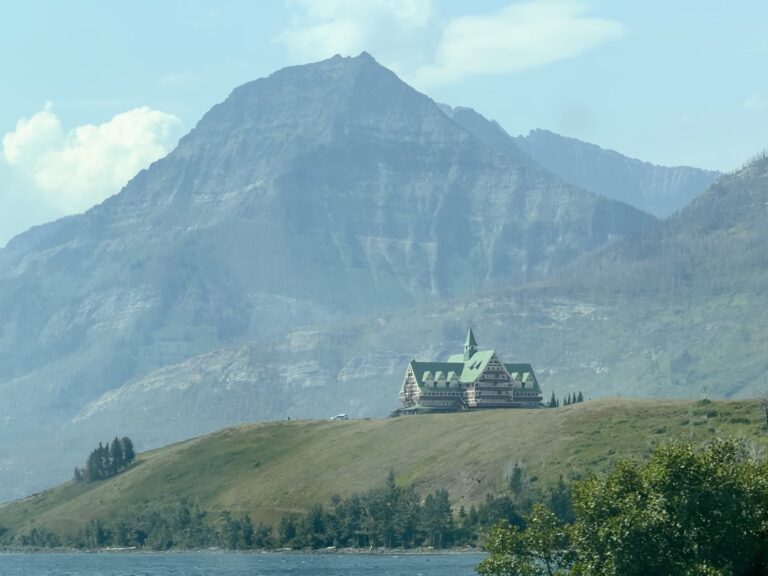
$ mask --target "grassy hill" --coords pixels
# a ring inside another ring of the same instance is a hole
[[[0,506],[0,525],[12,535],[40,526],[64,535],[79,530],[95,517],[106,518],[119,510],[148,503],[174,502],[186,496],[213,513],[224,510],[249,512],[256,521],[273,522],[289,511],[303,511],[310,502],[327,502],[332,495],[359,492],[382,483],[389,470],[394,470],[400,483],[414,486],[422,493],[445,486],[457,506],[481,501],[487,493],[504,489],[508,475],[517,462],[525,466],[532,485],[547,488],[561,476],[576,477],[604,469],[621,456],[644,456],[656,444],[680,438],[701,442],[720,436],[739,435],[763,446],[767,440],[759,404],[754,401],[705,401],[602,399],[554,409],[489,411],[379,420],[325,421],[290,421],[254,424],[231,428],[139,455],[135,466],[111,480],[87,484],[68,483],[29,498]]]

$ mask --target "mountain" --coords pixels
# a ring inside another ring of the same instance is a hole
[[[668,167],[655,165],[626,157],[617,152],[541,129],[533,130],[526,136],[512,137],[494,120],[489,120],[473,109],[465,107],[452,107],[440,104],[444,113],[479,139],[498,152],[530,166],[538,166],[574,185],[600,195],[627,203],[662,219],[683,207],[704,191],[720,176],[720,172],[688,167]]]
[[[619,458],[643,457],[656,445],[683,437],[700,444],[725,435],[743,437],[758,446],[764,446],[763,415],[758,402],[600,399],[554,409],[502,410],[375,420],[325,421],[288,421],[247,425],[228,429],[139,455],[136,465],[114,478],[94,483],[69,483],[16,503],[0,506],[0,545],[34,528],[52,530],[63,536],[71,535],[98,518],[110,521],[121,514],[151,506],[157,509],[185,498],[217,518],[222,511],[251,514],[255,523],[276,523],[284,514],[304,512],[312,503],[330,504],[332,494],[346,496],[382,485],[388,473],[393,470],[400,481],[425,495],[437,488],[447,489],[456,507],[482,503],[486,495],[504,492],[515,465],[524,468],[531,490],[545,493],[561,478],[572,479],[610,468]]]
[[[640,234],[629,241],[619,241],[576,262],[568,277],[588,284],[598,270],[608,270],[624,287],[657,295],[677,290],[690,290],[705,296],[761,291],[768,268],[768,255],[763,248],[768,236],[768,156],[761,155],[748,163],[741,169],[722,177],[689,205],[655,227],[652,233]]]
[[[538,129],[513,139],[517,147],[545,169],[569,182],[586,190],[622,201],[662,218],[666,217],[685,206],[706,189],[720,176],[720,172],[683,166],[677,167],[659,166],[624,156],[616,152],[572,138],[567,138],[546,130]]]
[[[215,350],[250,342],[261,351],[282,334],[306,325],[336,325],[537,279],[562,269],[584,253],[654,225],[653,217],[627,205],[582,190],[515,156],[499,153],[443,113],[433,101],[409,87],[365,52],[356,58],[336,57],[310,65],[290,67],[235,89],[225,101],[213,107],[168,155],[134,177],[122,191],[86,213],[34,228],[12,240],[0,253],[0,435],[15,440],[0,448],[0,499],[24,493],[69,473],[75,455],[94,438],[70,435],[68,424],[93,402],[157,370]],[[143,408],[164,422],[158,443],[179,428],[154,409],[152,399]],[[42,446],[61,454],[58,471],[45,467]],[[264,418],[283,418],[296,408],[277,404]],[[317,380],[298,371],[295,377],[301,387],[312,387]],[[257,381],[266,377],[256,366]]]
[[[116,422],[147,446],[161,445],[164,438],[178,440],[234,422],[270,419],[276,414],[306,418],[345,412],[358,416],[381,416],[397,406],[397,392],[409,359],[443,359],[460,350],[465,327],[472,323],[482,348],[494,348],[510,362],[531,362],[546,393],[561,396],[581,391],[588,396],[702,397],[754,397],[764,390],[768,373],[767,342],[763,327],[768,321],[768,259],[764,247],[768,239],[768,159],[759,159],[720,180],[690,206],[639,235],[616,242],[581,257],[558,275],[529,285],[495,290],[332,326],[296,329],[279,338],[224,348],[138,378],[88,404],[64,429],[66,434],[96,437],[107,435]]]
[[[472,108],[464,107],[452,107],[440,103],[440,109],[454,121],[492,149],[501,154],[513,158],[521,164],[532,167],[537,165],[529,155],[522,151],[516,142],[515,138],[511,137],[495,120],[489,120]],[[610,198],[611,194],[600,193]]]

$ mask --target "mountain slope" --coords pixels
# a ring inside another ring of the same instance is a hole
[[[688,167],[673,167],[659,166],[626,157],[617,152],[571,138],[567,138],[546,130],[533,130],[526,136],[512,137],[495,121],[489,120],[471,108],[441,105],[441,109],[452,119],[494,150],[527,165],[540,167],[574,185],[606,197],[621,201],[662,218],[683,207],[709,187],[721,174],[717,172]]]
[[[496,152],[445,115],[432,100],[410,88],[366,53],[356,58],[337,57],[314,64],[288,68],[235,89],[226,101],[212,108],[170,154],[140,173],[118,194],[84,214],[39,227],[14,239],[0,253],[0,434],[17,439],[0,457],[8,463],[0,474],[0,499],[44,482],[34,466],[12,462],[31,453],[91,401],[135,378],[209,351],[247,341],[267,339],[299,326],[334,322],[391,311],[537,278],[562,268],[579,255],[653,224],[653,218],[624,204],[577,189],[539,169]],[[88,440],[71,440],[72,454]],[[27,477],[21,486],[6,475]]]
[[[89,484],[67,484],[34,497],[0,507],[0,525],[8,530],[5,539],[30,530],[33,526],[71,535],[96,517],[106,518],[151,502],[157,507],[186,498],[215,514],[224,510],[250,513],[256,522],[274,522],[287,512],[302,512],[313,502],[328,503],[333,494],[347,495],[380,485],[391,469],[401,482],[425,494],[439,487],[448,490],[456,506],[482,502],[486,494],[504,491],[514,465],[523,465],[532,487],[545,491],[561,477],[570,478],[605,469],[621,457],[644,457],[654,445],[683,437],[695,442],[707,442],[720,435],[738,435],[760,445],[764,444],[763,417],[757,402],[710,402],[643,400],[597,400],[555,409],[492,411],[347,422],[301,421],[266,423],[233,428],[140,455],[137,465],[113,479]]]
[[[617,152],[571,138],[564,137],[546,130],[537,129],[514,139],[516,145],[539,165],[567,181],[584,189],[625,202],[660,217],[665,217],[685,206],[706,189],[720,176],[719,172],[682,166],[674,167],[658,166],[623,156]]]
[[[654,228],[653,233],[641,234],[629,241],[623,241],[581,259],[567,275],[588,284],[597,269],[606,269],[616,280],[616,285],[654,293],[688,289],[701,296],[762,291],[768,268],[768,254],[763,248],[768,238],[768,157],[763,155],[745,165],[742,169],[722,177],[713,186],[684,209]]]
[[[554,391],[560,397],[581,391],[590,396],[719,397],[754,397],[764,389],[768,371],[768,335],[763,328],[768,322],[768,257],[764,248],[768,239],[768,158],[724,177],[686,209],[639,236],[620,241],[580,259],[560,275],[532,285],[483,293],[333,327],[295,330],[280,339],[227,348],[137,379],[89,404],[67,427],[68,433],[105,437],[116,422],[150,446],[160,445],[167,426],[157,414],[195,414],[186,424],[174,422],[173,440],[210,431],[226,422],[265,419],[271,415],[321,417],[344,411],[357,416],[382,416],[397,406],[397,394],[408,359],[443,359],[460,349],[465,327],[474,325],[481,347],[495,348],[509,362],[532,362],[547,396]],[[276,398],[271,392],[276,388],[284,392]]]

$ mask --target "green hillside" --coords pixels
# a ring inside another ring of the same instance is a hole
[[[0,526],[11,536],[40,526],[64,535],[78,531],[92,519],[148,503],[159,504],[190,498],[206,511],[248,512],[256,521],[273,522],[289,511],[303,511],[310,502],[327,502],[332,495],[359,492],[382,483],[391,468],[401,484],[413,484],[421,494],[440,486],[449,490],[455,506],[480,502],[487,493],[504,489],[508,475],[517,462],[523,465],[533,486],[550,487],[560,476],[577,477],[604,469],[620,456],[643,456],[656,444],[675,439],[709,440],[718,435],[739,435],[762,445],[766,436],[759,404],[754,401],[697,401],[603,399],[554,409],[488,411],[379,420],[325,421],[288,421],[239,426],[142,454],[133,468],[107,481],[85,484],[68,483],[29,498],[0,506]]]

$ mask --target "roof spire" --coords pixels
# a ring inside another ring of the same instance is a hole
[[[464,346],[464,360],[467,361],[474,355],[477,350],[477,343],[470,325],[467,335]]]

